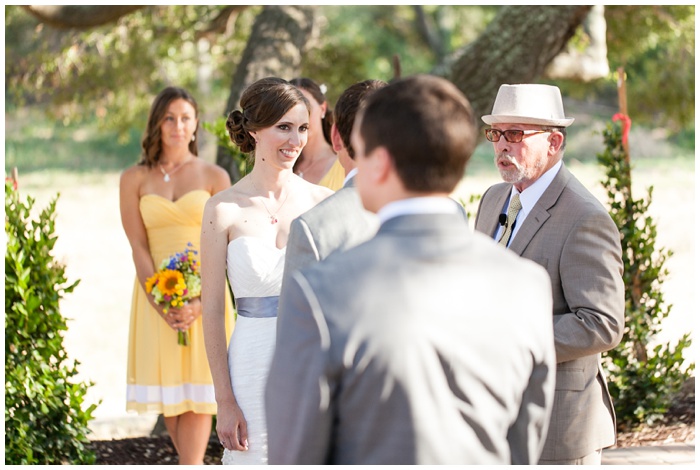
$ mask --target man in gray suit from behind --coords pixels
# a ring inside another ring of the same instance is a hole
[[[518,256],[535,261],[548,271],[552,287],[554,335],[557,355],[556,396],[549,433],[539,464],[601,464],[602,449],[616,443],[616,425],[613,405],[601,365],[601,353],[618,346],[624,331],[625,304],[619,231],[604,207],[568,170],[562,161],[566,142],[566,129],[575,119],[565,117],[560,91],[557,87],[539,84],[501,85],[491,114],[481,118],[492,127],[486,130],[486,137],[493,143],[496,164],[505,182],[490,187],[482,198],[475,222],[476,230],[500,240],[502,233],[510,233],[510,243],[503,237],[502,243]],[[511,225],[504,214],[516,195],[521,207]]]
[[[310,210],[303,214],[292,222],[287,244],[283,277],[283,285],[292,272],[325,258],[335,251],[345,250],[367,240],[375,234],[379,224],[375,215],[364,209],[354,186],[354,176],[356,172],[353,149],[350,143],[350,136],[357,111],[365,97],[375,90],[385,86],[386,82],[378,80],[366,80],[352,85],[341,94],[334,108],[334,122],[331,132],[333,147],[346,173],[346,179],[343,187],[335,193]]]
[[[356,185],[364,206],[379,216],[381,225],[376,235],[365,243],[292,273],[281,294],[276,347],[265,392],[270,464],[524,464],[537,462],[543,445],[553,401],[555,361],[551,317],[551,287],[544,269],[499,247],[485,235],[472,232],[449,194],[454,190],[475,147],[477,130],[469,101],[449,82],[439,77],[417,76],[400,80],[372,93],[358,116],[351,135],[358,166]]]

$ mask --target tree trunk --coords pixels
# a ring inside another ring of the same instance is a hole
[[[256,18],[250,37],[232,80],[229,98],[224,111],[224,115],[238,108],[240,97],[244,89],[253,82],[264,77],[273,76],[290,79],[299,74],[303,52],[313,35],[315,20],[315,8],[311,6],[265,6],[262,11]],[[234,159],[226,149],[218,147],[216,162],[230,173],[233,182],[240,178]]]
[[[477,118],[490,112],[500,84],[532,83],[542,75],[546,67],[564,48],[590,10],[592,6],[504,6],[478,39],[469,45],[458,54],[446,75],[469,99],[475,111]]]
[[[131,6],[127,5],[121,6],[108,5],[94,6],[70,5],[28,5],[22,7],[28,12],[37,18],[42,22],[57,28],[66,29],[74,28],[79,29],[85,29],[98,26],[117,21],[121,17],[145,6]]]

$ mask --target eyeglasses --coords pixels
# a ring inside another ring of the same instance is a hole
[[[485,135],[488,141],[493,142],[498,142],[503,135],[507,142],[514,143],[518,143],[522,141],[525,136],[543,133],[551,132],[552,131],[540,130],[513,130],[511,129],[503,131],[496,129],[491,128],[485,130]]]

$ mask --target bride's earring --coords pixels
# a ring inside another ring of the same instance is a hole
[[[191,140],[193,143],[196,139],[196,135],[194,134],[193,134]]]

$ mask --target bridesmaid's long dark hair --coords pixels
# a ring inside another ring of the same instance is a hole
[[[195,118],[198,119],[199,112],[197,103],[193,96],[184,89],[179,87],[169,86],[163,90],[157,95],[152,104],[150,109],[147,126],[141,143],[142,151],[141,158],[138,164],[147,166],[151,168],[157,164],[160,158],[162,150],[161,129],[162,124],[169,105],[173,101],[177,99],[182,99],[191,104],[195,112]],[[197,138],[189,143],[189,149],[192,154],[198,156]],[[196,136],[200,124],[197,120],[197,128],[194,135]]]

